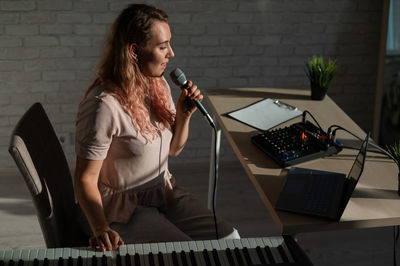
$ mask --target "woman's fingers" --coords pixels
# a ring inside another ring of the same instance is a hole
[[[120,245],[124,245],[124,243],[118,233],[112,230],[107,230],[102,232],[96,236],[94,236],[89,239],[89,243],[91,248],[96,251],[106,251],[117,250]]]
[[[197,100],[201,101],[203,99],[203,95],[202,95],[200,90],[198,88],[196,84],[193,84],[193,82],[189,80],[188,83],[188,85],[190,88],[188,92],[188,97],[189,97],[193,100]]]
[[[120,241],[122,241],[122,240],[118,234],[117,232],[113,231],[111,232],[110,233],[112,245],[112,247],[114,250],[118,249]]]
[[[98,239],[94,236],[90,238],[89,241],[90,248],[94,251],[98,251],[103,252],[105,251],[104,243],[103,245],[102,241],[98,241]]]
[[[100,239],[104,245],[107,251],[109,251],[113,249],[109,235],[109,233],[109,232],[107,231],[103,232],[100,236],[101,239]],[[99,241],[99,238],[98,239]]]

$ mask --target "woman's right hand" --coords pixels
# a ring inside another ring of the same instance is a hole
[[[89,239],[89,243],[92,250],[105,252],[103,251],[106,251],[117,250],[119,246],[124,245],[124,243],[122,239],[118,233],[107,226],[107,227],[100,229],[95,231],[93,236]]]

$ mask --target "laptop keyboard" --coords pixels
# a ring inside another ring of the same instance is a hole
[[[311,180],[311,184],[308,189],[306,193],[306,197],[304,202],[303,209],[309,212],[320,213],[327,213],[331,204],[336,187],[336,180],[337,176],[331,175],[319,175],[313,174]]]

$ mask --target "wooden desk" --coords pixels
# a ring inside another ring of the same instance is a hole
[[[288,89],[254,88],[243,88],[241,89],[230,89],[206,90],[205,96],[220,127],[224,133],[265,205],[282,233],[289,234],[312,231],[376,227],[396,225],[400,224],[400,198],[397,194],[397,167],[393,161],[378,153],[368,153],[364,171],[350,201],[339,223],[309,216],[292,214],[287,212],[277,211],[273,208],[287,175],[288,168],[282,169],[270,158],[253,145],[249,139],[260,132],[252,128],[223,115],[229,112],[248,105],[264,98],[273,98],[297,107],[301,110],[307,110],[311,112],[325,131],[332,124],[340,125],[364,139],[366,133],[339,108],[328,96],[322,101],[310,101],[309,91]],[[302,163],[296,166],[322,170],[342,172],[348,174],[357,151],[349,149],[345,149],[337,155]],[[358,148],[361,143],[347,133],[340,131],[337,135],[339,141],[347,146],[351,145]],[[302,119],[297,118],[285,124],[289,125]]]

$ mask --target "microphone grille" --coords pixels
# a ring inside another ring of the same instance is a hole
[[[186,84],[187,82],[187,80],[183,71],[179,68],[175,68],[174,70],[170,72],[170,77],[171,79],[176,85],[181,86]]]

